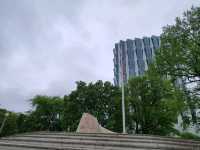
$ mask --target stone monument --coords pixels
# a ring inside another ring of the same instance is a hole
[[[82,117],[81,118],[76,132],[83,133],[115,133],[107,129],[102,127],[98,122],[97,118],[96,118],[90,114],[88,113],[83,113]]]

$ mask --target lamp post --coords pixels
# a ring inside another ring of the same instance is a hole
[[[8,111],[6,114],[5,112],[5,116],[0,129],[0,136],[2,132],[2,131],[8,116],[9,116],[9,115]]]

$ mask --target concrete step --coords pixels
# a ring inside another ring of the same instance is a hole
[[[181,146],[192,146],[195,144],[190,142],[170,141],[169,140],[167,141],[162,140],[148,139],[143,138],[137,139],[138,138],[126,139],[112,138],[104,137],[106,138],[100,137],[88,137],[66,136],[54,136],[52,135],[47,137],[43,135],[30,135],[28,136],[21,136],[11,137],[3,138],[1,139],[8,140],[13,140],[30,141],[35,141],[33,140],[40,142],[50,142],[48,141],[55,142],[64,142],[68,141],[73,142],[83,142],[81,141],[88,142],[92,141],[97,142],[109,143],[113,142],[122,143],[122,142],[126,144],[138,143],[149,144],[147,143],[162,144],[176,145]],[[199,145],[200,146],[199,142],[197,145]]]
[[[53,138],[62,138],[77,139],[75,138],[82,139],[101,139],[110,140],[108,139],[115,140],[126,141],[126,140],[130,141],[131,140],[136,140],[140,139],[143,140],[147,140],[154,141],[152,140],[160,141],[164,141],[184,143],[196,144],[200,144],[200,141],[190,140],[181,139],[177,138],[167,137],[156,136],[142,135],[136,135],[118,134],[97,134],[91,133],[93,134],[77,133],[67,133],[63,132],[55,133],[44,132],[40,132],[38,133],[26,134],[22,134],[18,136],[25,137],[36,137]]]
[[[88,147],[93,148],[94,144],[95,146],[113,148],[119,147],[122,148],[142,148],[161,149],[163,148],[168,149],[183,149],[181,150],[193,148],[193,145],[187,145],[189,144],[182,145],[184,144],[180,145],[178,143],[170,144],[163,143],[149,142],[138,141],[134,142],[110,141],[106,141],[84,140],[72,140],[60,139],[58,140],[45,138],[41,139],[41,138],[36,139],[16,138],[9,138],[5,139],[2,139],[2,141],[10,143],[21,143],[26,145],[30,145],[31,144],[35,146],[36,145],[43,145],[49,147],[56,146],[60,147],[60,145],[64,146],[68,146],[73,147],[73,145],[77,145],[80,147]]]
[[[22,147],[9,146],[11,145],[7,146],[6,145],[4,146],[0,146],[0,150],[43,150],[45,149],[41,149],[37,148],[38,149],[34,148]]]
[[[103,149],[108,150],[122,150],[120,149],[129,150],[164,150],[162,149],[169,150],[200,150],[200,141],[184,140],[172,138],[168,138],[156,136],[138,135],[111,134],[86,134],[74,133],[52,132],[37,132],[33,133],[20,134],[15,136],[5,137],[0,139],[0,149],[11,150],[17,150],[21,148],[23,150],[28,149],[32,150],[37,149],[37,150],[48,149],[55,150],[53,149],[61,150],[65,150],[63,149],[70,150],[68,149],[75,150],[95,150],[93,149],[99,150]]]
[[[6,148],[2,150],[6,150],[8,149],[13,150],[19,150],[17,149],[22,150],[47,150],[45,149],[52,150],[89,150],[84,148],[78,147],[79,148],[72,147],[54,146],[53,145],[49,146],[42,144],[38,143],[40,144],[37,144],[33,142],[34,143],[24,144],[22,141],[21,143],[13,142],[0,141],[0,148],[2,147]]]
[[[123,150],[121,149],[128,150],[158,150],[162,150],[157,148],[153,148],[135,147],[127,147],[129,148],[119,147],[107,146],[103,145],[99,146],[94,144],[93,145],[89,145],[71,144],[64,144],[58,143],[60,144],[50,143],[46,143],[30,142],[26,142],[6,141],[0,141],[0,146],[5,146],[10,148],[13,147],[14,149],[12,150],[16,150],[15,149],[15,147],[20,148],[29,148],[42,150],[46,149],[53,150],[103,150],[101,149],[108,150]]]

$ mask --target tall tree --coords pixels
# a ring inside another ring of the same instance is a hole
[[[157,50],[156,55],[156,64],[158,69],[161,74],[166,75],[175,81],[181,79],[185,82],[182,82],[184,92],[187,96],[187,101],[186,101],[188,108],[189,113],[182,113],[182,117],[185,122],[189,123],[194,123],[200,127],[197,120],[200,120],[196,113],[200,107],[199,103],[200,89],[200,7],[193,7],[184,13],[182,18],[176,18],[176,23],[173,25],[169,25],[165,27],[161,36],[161,47]]]
[[[63,103],[64,103],[63,99],[59,97],[55,97],[43,96],[37,95],[39,96],[36,96],[32,99],[31,99],[33,107],[35,107],[35,111],[32,112],[31,116],[33,120],[39,123],[38,126],[39,130],[62,130],[61,125],[62,116],[63,110]]]
[[[174,128],[174,125],[177,121],[178,116],[180,112],[184,109],[184,101],[182,101],[182,93],[177,89],[173,85],[169,80],[165,80],[153,71],[149,71],[146,75],[130,79],[128,83],[127,91],[127,95],[129,103],[130,113],[131,117],[134,122],[135,123],[131,125],[135,128],[135,133],[166,135],[176,131]]]
[[[157,50],[156,56],[156,60],[157,66],[161,74],[169,75],[171,77],[175,79],[180,78],[184,79],[186,84],[192,83],[196,83],[197,85],[200,80],[200,24],[200,7],[192,7],[191,10],[186,11],[183,16],[182,18],[176,18],[176,23],[173,25],[169,25],[165,27],[164,26],[163,32],[161,36],[161,45],[160,49]],[[193,92],[196,94],[200,94],[200,86],[195,86],[195,88],[191,91],[189,92]]]
[[[64,106],[65,112],[65,120],[64,118],[65,126],[66,130],[72,131],[76,130],[77,126],[82,114],[85,112],[91,113],[93,115],[98,118],[99,121],[102,126],[115,130],[120,130],[113,124],[117,124],[117,122],[115,122],[110,118],[115,118],[114,115],[116,111],[116,106],[118,103],[120,95],[120,91],[119,91],[118,87],[113,86],[110,82],[106,82],[98,81],[96,83],[92,83],[86,84],[85,82],[79,81],[78,83],[77,81],[77,86],[76,90],[64,98],[65,104],[65,108]]]

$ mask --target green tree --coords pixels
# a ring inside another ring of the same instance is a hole
[[[199,85],[200,77],[200,7],[193,7],[184,13],[182,18],[176,18],[176,23],[173,25],[169,25],[163,28],[163,32],[161,36],[161,44],[160,49],[157,50],[156,54],[156,58],[155,60],[157,68],[160,74],[170,77],[172,80],[177,81],[177,79],[183,79],[183,89],[182,89],[187,97],[186,102],[188,107],[188,111],[189,111],[192,117],[187,116],[183,115],[188,113],[182,113],[182,117],[185,123],[188,124],[193,123],[197,124],[199,119],[196,114],[196,110],[200,108],[199,102],[200,88],[200,83]]]
[[[168,75],[172,78],[176,79],[180,78],[184,79],[186,84],[189,84],[195,82],[200,81],[200,25],[200,7],[192,7],[191,10],[186,11],[183,16],[182,18],[176,18],[176,23],[173,25],[169,25],[163,28],[163,32],[161,35],[161,45],[156,54],[156,63],[159,70],[161,74]],[[192,92],[195,92],[195,94],[199,94],[200,90],[199,86],[196,86]]]
[[[130,111],[130,117],[133,121],[132,125],[136,133],[148,134],[167,135],[177,131],[174,129],[174,125],[177,121],[178,115],[183,111],[184,107],[184,102],[182,99],[182,93],[178,89],[177,90],[169,80],[165,80],[154,71],[151,68],[148,73],[143,76],[136,77],[129,80],[127,90],[127,94],[129,105]]]
[[[31,114],[29,119],[30,119],[29,121],[38,123],[37,124],[37,129],[42,130],[54,130],[52,131],[62,130],[61,123],[63,111],[63,103],[64,103],[63,99],[59,97],[55,97],[43,96],[37,95],[39,96],[35,96],[32,100],[31,98],[32,104],[35,109]]]
[[[6,116],[6,120],[4,125],[2,129],[2,133],[1,131],[0,136],[5,136],[17,133],[17,114],[12,112],[10,112],[4,109],[0,109],[0,126],[2,125],[3,121],[5,118]],[[6,115],[4,114],[8,113],[8,114],[7,118]]]
[[[20,113],[17,118],[17,132],[20,133],[27,132],[28,128],[30,128],[30,126],[25,125],[27,124],[27,120],[28,116],[22,113]]]
[[[65,105],[64,109],[65,115],[64,119],[65,129],[68,131],[75,131],[77,127],[81,117],[84,112],[86,112],[90,113],[96,117],[97,117],[100,124],[105,127],[114,130],[120,130],[117,126],[117,121],[112,119],[116,118],[117,119],[115,116],[118,112],[116,110],[120,95],[120,91],[119,91],[118,87],[113,86],[110,82],[106,82],[98,81],[96,83],[92,83],[86,84],[85,82],[79,81],[78,83],[77,81],[77,86],[76,90],[72,91],[69,95],[64,97]]]

